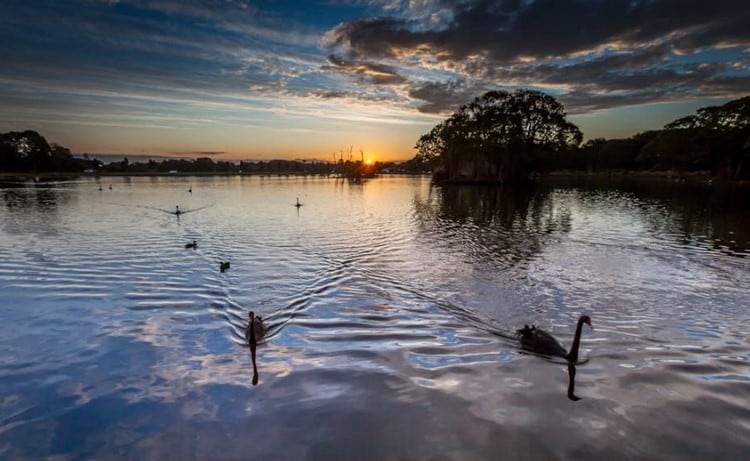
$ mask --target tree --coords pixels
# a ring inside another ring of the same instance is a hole
[[[644,148],[643,158],[671,158],[673,166],[680,169],[711,169],[713,174],[720,177],[740,179],[748,177],[749,172],[747,167],[748,157],[743,148],[743,144],[750,134],[750,95],[728,102],[720,106],[709,106],[698,109],[695,114],[680,118],[666,125],[664,131],[657,140]]]
[[[10,132],[0,134],[0,171],[37,171],[41,172],[48,171],[79,171],[83,169],[82,163],[74,159],[69,149],[56,144],[49,144],[43,136],[33,130],[28,130],[21,132]]]
[[[750,95],[745,97],[730,101],[721,106],[709,106],[698,109],[695,115],[690,115],[676,120],[666,125],[665,129],[685,129],[704,128],[723,131],[738,129],[744,129],[750,127]]]
[[[582,134],[578,127],[567,121],[563,106],[551,96],[537,91],[520,90],[513,93],[505,91],[490,91],[463,106],[448,119],[435,127],[427,134],[421,137],[416,146],[418,158],[441,163],[447,180],[459,180],[463,179],[506,182],[517,182],[525,179],[529,171],[535,167],[542,154],[557,153],[576,146],[582,141]],[[470,171],[470,178],[463,178]]]

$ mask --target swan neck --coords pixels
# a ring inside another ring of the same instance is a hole
[[[255,332],[255,326],[254,328],[255,321],[255,317],[253,316],[250,321],[250,343],[254,345],[256,343]]]

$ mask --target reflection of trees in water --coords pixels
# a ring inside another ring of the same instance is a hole
[[[711,193],[702,192],[686,197],[680,197],[673,200],[672,207],[679,218],[675,220],[675,226],[679,228],[687,242],[696,240],[705,242],[717,250],[735,255],[750,252],[750,190],[733,188],[718,190]]]
[[[415,198],[414,203],[416,216],[422,230],[437,244],[452,250],[460,248],[476,261],[507,267],[527,259],[540,252],[545,244],[555,238],[556,234],[570,231],[570,211],[553,207],[550,192],[541,188],[533,189],[492,186],[465,186],[455,185],[433,188],[428,199]]]
[[[3,185],[2,194],[2,198],[6,208],[10,211],[27,211],[30,209],[36,209],[39,211],[52,211],[56,209],[60,201],[66,201],[68,198],[67,194],[61,194],[56,190],[52,188],[39,186],[33,187],[15,187],[9,188]]]
[[[66,205],[71,199],[71,194],[64,192],[57,188],[39,184],[31,186],[26,184],[22,187],[8,187],[2,183],[0,190],[0,225],[3,232],[16,235],[42,235],[46,236],[55,235],[59,232],[61,217],[57,210],[64,209]]]
[[[554,180],[555,184],[567,187],[574,187],[590,193],[608,193],[615,190],[630,194],[631,203],[619,199],[619,206],[647,205],[649,209],[639,213],[648,229],[654,234],[673,240],[680,244],[693,244],[697,242],[728,254],[737,255],[750,251],[750,188],[737,186],[710,184],[704,180],[695,180],[691,182],[672,181],[661,178],[593,177],[585,179],[559,178]]]

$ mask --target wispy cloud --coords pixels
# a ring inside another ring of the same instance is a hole
[[[742,0],[572,0],[566,3],[553,0],[456,1],[448,0],[373,0],[310,2],[255,2],[240,0],[90,0],[46,1],[7,0],[0,21],[0,129],[61,125],[82,127],[77,134],[97,138],[94,127],[180,131],[221,130],[222,135],[250,146],[249,133],[259,137],[263,131],[297,130],[298,134],[358,130],[368,131],[378,125],[388,134],[394,125],[411,128],[414,137],[401,148],[408,153],[419,131],[488,89],[531,87],[553,92],[574,115],[638,104],[739,96],[750,89],[750,10]],[[199,146],[177,146],[163,152],[236,150],[207,144]]]

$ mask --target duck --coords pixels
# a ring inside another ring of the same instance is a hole
[[[230,267],[230,262],[228,261],[224,262],[220,262],[220,270],[222,273],[229,269]]]
[[[188,249],[197,249],[197,242],[198,241],[194,240],[190,243],[185,244],[185,248]]]
[[[565,358],[570,363],[576,364],[578,358],[578,354],[583,323],[592,328],[590,316],[586,315],[581,315],[578,320],[576,330],[571,348],[569,352],[549,333],[533,325],[530,327],[525,324],[523,329],[516,330],[523,348],[530,351],[540,354]]]

